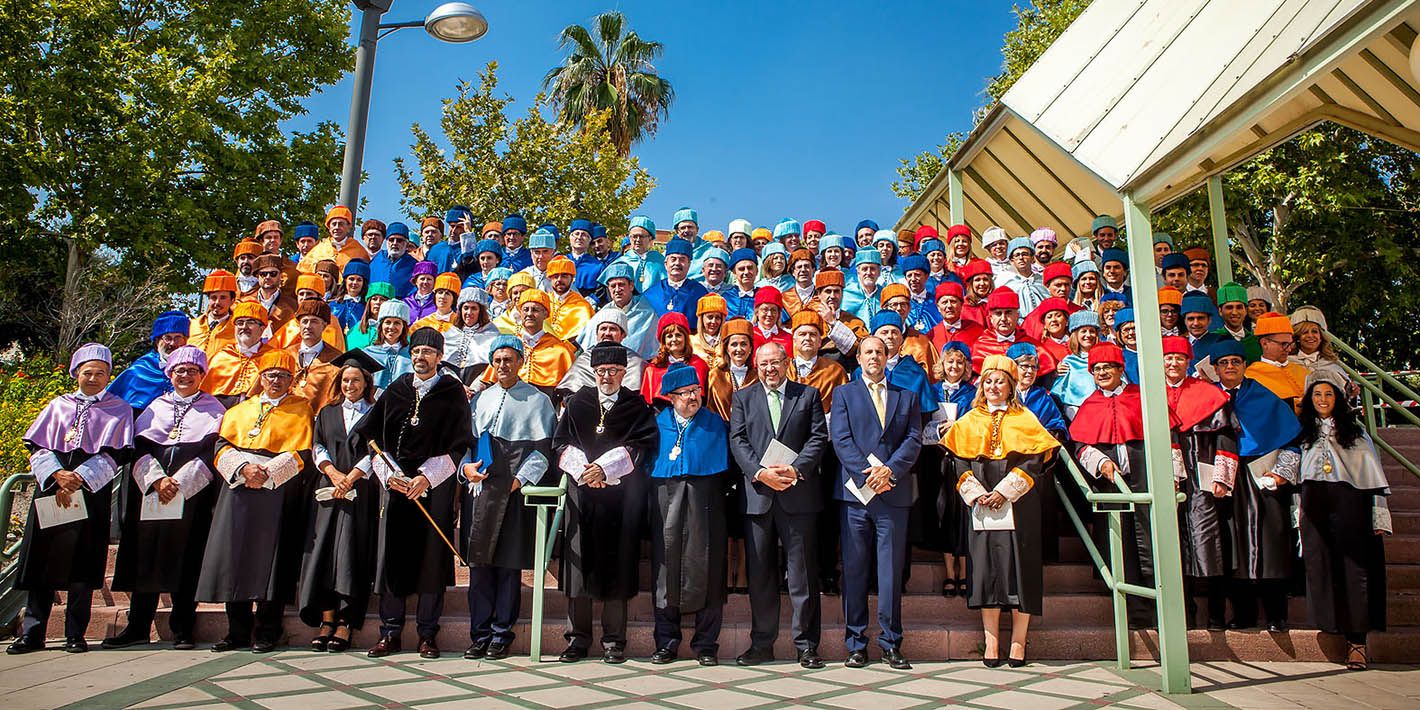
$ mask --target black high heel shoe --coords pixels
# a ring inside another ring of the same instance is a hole
[[[955,582],[956,590],[956,596],[965,597],[969,597],[969,588],[967,579],[965,576],[956,578]]]
[[[1001,666],[1003,662],[1002,658],[999,655],[999,648],[998,651],[998,655],[994,658],[988,658],[983,655],[982,663],[989,668],[997,668]]]
[[[328,627],[331,633],[319,633],[311,640],[310,649],[316,652],[326,652],[330,641],[333,634],[336,629],[336,624],[329,622],[322,622],[319,626],[319,631],[324,632]]]
[[[349,629],[349,625],[337,624],[333,630],[328,640],[327,649],[330,653],[341,653],[347,650],[351,647],[351,640],[347,638],[342,638],[336,635],[341,628]]]

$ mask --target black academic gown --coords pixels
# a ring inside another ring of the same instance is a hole
[[[1043,614],[1043,545],[1041,529],[1041,495],[1037,486],[1012,503],[1015,530],[1006,531],[971,530],[968,522],[967,542],[968,554],[968,609],[993,608],[1012,609],[1032,615]],[[957,463],[956,477],[969,472],[988,490],[992,490],[1016,467],[1038,481],[1044,464],[1045,455],[1009,452],[1004,459],[968,459],[949,457]]]
[[[221,482],[214,480],[183,502],[183,516],[177,520],[141,521],[141,507],[145,493],[128,474],[123,485],[128,489],[125,498],[120,540],[111,588],[116,591],[147,593],[175,592],[181,589],[195,587],[201,568],[214,508]],[[216,431],[198,441],[163,445],[140,435],[135,438],[135,460],[145,455],[151,456],[169,476],[195,459],[200,459],[212,470]]]
[[[408,477],[419,475],[418,468],[430,457],[448,455],[457,464],[472,443],[471,412],[460,380],[443,374],[420,403],[419,424],[411,424],[415,394],[412,373],[407,373],[391,383],[353,432],[380,445]],[[405,596],[415,593],[441,593],[454,583],[453,553],[412,500],[402,494],[387,492],[378,539],[375,585],[378,593]],[[457,472],[419,500],[447,538],[454,540],[454,504],[459,486]]]
[[[521,401],[508,398],[499,417],[518,418],[517,422],[503,421],[498,424],[499,434],[509,431],[508,425],[537,438],[518,439],[480,433],[480,442],[471,454],[477,460],[486,459],[482,471],[488,474],[475,493],[473,487],[462,485],[462,511],[459,543],[468,564],[526,570],[534,567],[536,510],[526,505],[522,494],[512,491],[512,483],[526,460],[535,454],[541,454],[548,463],[548,469],[530,485],[551,485],[560,474],[554,471],[551,431],[541,432],[542,425],[533,422],[539,415],[551,418],[546,413],[552,406],[540,388],[521,382],[514,387],[525,399]],[[480,397],[500,397],[502,388],[493,384]]]
[[[331,486],[330,481],[317,469],[307,512],[309,521],[301,567],[298,607],[302,621],[311,627],[321,623],[323,613],[335,603],[338,619],[348,620],[352,628],[361,629],[367,609],[375,571],[381,488],[371,470],[352,485],[356,500],[315,501],[314,490]],[[366,453],[365,442],[353,431],[346,433],[341,400],[323,407],[314,422],[314,443],[324,447],[336,469],[347,474]]]
[[[1179,490],[1187,496],[1179,506],[1179,522],[1183,576],[1199,578],[1228,576],[1234,567],[1232,532],[1230,525],[1232,502],[1229,498],[1216,498],[1213,494],[1211,481],[1200,481],[1198,471],[1199,462],[1212,465],[1219,451],[1236,456],[1237,449],[1236,436],[1230,424],[1230,415],[1225,406],[1211,417],[1184,431],[1175,432],[1174,437],[1183,460],[1186,477],[1179,482]],[[1239,476],[1246,475],[1246,471],[1239,471]]]
[[[112,485],[107,485],[92,493],[84,487],[79,488],[89,516],[84,520],[44,529],[39,527],[33,499],[30,505],[25,527],[25,541],[20,550],[15,588],[21,590],[64,589],[75,583],[81,583],[93,588],[100,588],[104,582],[108,548]],[[72,471],[94,455],[75,448],[67,452],[53,452],[64,470]],[[98,453],[108,453],[120,467],[128,461],[131,449],[104,449]],[[52,497],[58,490],[58,483],[52,483],[49,490],[35,493],[35,498]]]
[[[601,407],[597,387],[584,387],[566,399],[566,411],[558,426],[552,447],[558,454],[569,445],[582,449],[590,462],[616,447],[626,446],[636,467],[616,485],[599,489],[573,484],[569,487],[565,513],[566,528],[563,540],[560,585],[569,597],[588,597],[599,600],[630,599],[639,592],[638,568],[647,520],[648,488],[646,469],[657,454],[658,433],[653,409],[636,393],[624,387],[602,421],[606,431],[596,433]]]

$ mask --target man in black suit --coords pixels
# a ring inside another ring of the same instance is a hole
[[[815,522],[823,504],[818,468],[821,456],[829,444],[826,422],[819,392],[815,388],[787,380],[788,353],[780,344],[769,342],[757,348],[755,359],[759,381],[734,393],[730,424],[731,452],[746,477],[746,555],[752,616],[751,647],[737,658],[737,664],[746,666],[772,660],[779,622],[779,545],[783,546],[787,562],[788,589],[792,608],[792,630],[799,663],[806,668],[823,668],[819,650],[821,616],[816,559]],[[791,463],[765,466],[760,462],[775,439],[796,454]]]
[[[879,339],[871,336],[860,342],[858,358],[862,376],[834,390],[831,418],[833,422],[832,443],[840,463],[833,499],[839,502],[844,570],[843,598],[848,667],[860,668],[867,665],[868,582],[875,553],[878,600],[879,645],[883,648],[883,658],[893,669],[911,669],[909,662],[902,656],[901,581],[907,550],[907,524],[913,497],[911,470],[921,449],[921,418],[917,395],[888,382],[885,371],[887,346]]]

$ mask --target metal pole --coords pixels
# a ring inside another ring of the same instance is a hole
[[[357,50],[350,111],[341,181],[339,204],[358,211],[358,199],[374,67],[380,20],[386,9],[373,5],[364,8]]]
[[[1211,225],[1214,245],[1214,254],[1218,283],[1220,285],[1233,281],[1233,273],[1227,227],[1226,214],[1222,184],[1222,174],[1208,177],[1207,186]]]
[[[965,224],[963,185],[960,172],[949,169],[949,199],[950,219],[953,225],[958,224]]]
[[[1124,199],[1127,241],[1134,287],[1132,293],[1136,322],[1141,394],[1145,432],[1146,472],[1152,501],[1150,508],[1155,583],[1158,593],[1156,604],[1159,631],[1162,691],[1170,694],[1191,692],[1191,686],[1176,500],[1171,455],[1171,438],[1162,360],[1163,356],[1158,297],[1154,276],[1153,241],[1148,209],[1127,195]]]
[[[1110,572],[1112,577],[1111,594],[1113,605],[1117,668],[1121,670],[1130,670],[1132,658],[1129,633],[1126,594],[1120,586],[1124,579],[1124,568],[1122,515],[1118,512],[1110,512],[1108,516],[1108,529],[1110,564]]]

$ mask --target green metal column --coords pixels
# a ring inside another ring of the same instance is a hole
[[[1213,235],[1215,268],[1219,285],[1233,281],[1233,273],[1227,227],[1226,214],[1222,184],[1222,174],[1209,177],[1207,187],[1212,235]]]
[[[1154,266],[1151,223],[1148,208],[1135,202],[1127,194],[1123,199],[1133,288],[1132,293],[1136,322],[1141,394],[1145,431],[1146,465],[1149,488],[1155,582],[1158,592],[1156,603],[1158,619],[1162,690],[1166,693],[1190,693],[1191,689],[1176,499],[1175,495],[1167,398],[1163,374],[1161,329]]]
[[[950,219],[953,225],[965,223],[963,187],[960,172],[949,169],[949,197]]]

